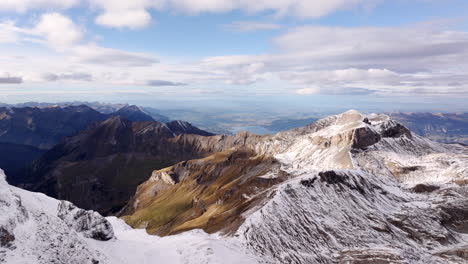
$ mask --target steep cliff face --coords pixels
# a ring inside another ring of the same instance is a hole
[[[212,151],[225,150],[207,158],[183,162],[165,169],[153,171],[150,179],[141,185],[124,212],[126,221],[133,226],[146,228],[152,233],[166,235],[194,228],[202,228],[209,232],[221,232],[227,235],[233,234],[243,240],[245,246],[268,263],[428,263],[465,262],[467,239],[465,225],[468,220],[467,206],[468,151],[465,147],[438,144],[416,135],[397,122],[384,115],[362,115],[354,110],[326,118],[305,127],[263,137],[242,133],[232,137],[224,136],[208,137],[192,145]],[[227,193],[232,200],[219,199]],[[248,156],[232,154],[247,152]],[[188,143],[194,138],[185,137]],[[167,219],[163,219],[165,215],[172,215]]]

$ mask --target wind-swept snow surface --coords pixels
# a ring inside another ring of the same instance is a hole
[[[322,120],[308,127],[280,134],[275,137],[283,137],[283,142],[290,142],[275,155],[293,179],[272,188],[273,198],[262,207],[252,211],[236,234],[245,238],[246,246],[261,256],[268,263],[468,263],[468,190],[466,183],[468,176],[468,159],[466,148],[437,144],[417,136],[398,123],[383,115],[364,116],[353,110],[343,114]]]
[[[235,239],[231,238],[223,238],[216,235],[210,235],[200,230],[195,230],[172,236],[164,237],[160,237],[147,234],[145,229],[134,229],[127,225],[124,221],[114,217],[109,217],[108,220],[112,223],[117,239],[110,242],[92,241],[96,248],[100,248],[105,255],[109,257],[110,263],[139,263],[143,264],[158,263],[225,263],[229,264],[240,263],[258,263],[258,259],[252,256],[246,255],[241,243]]]
[[[258,262],[256,258],[245,254],[240,242],[233,238],[226,239],[197,230],[174,236],[162,238],[148,235],[145,230],[136,230],[131,228],[122,221],[114,217],[110,217],[106,220],[96,213],[79,209],[66,202],[64,203],[39,193],[33,193],[7,185],[2,169],[0,171],[0,263],[17,264],[47,264],[51,263],[68,264],[91,264],[104,263],[115,264],[186,263],[254,263]],[[106,236],[98,236],[97,239],[88,238],[108,227],[106,221],[112,225],[113,233],[106,232]],[[95,232],[87,232],[86,227],[95,228]],[[70,217],[65,216],[64,210],[71,211]],[[109,239],[113,234],[116,236],[108,241],[101,241]],[[77,222],[72,224],[73,219]]]

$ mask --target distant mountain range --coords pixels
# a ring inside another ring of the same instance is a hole
[[[389,116],[405,125],[417,134],[442,143],[458,143],[468,145],[468,113],[390,113]],[[270,125],[264,127],[272,131],[279,132],[304,126],[317,120],[319,118],[311,117],[312,118],[296,119],[280,119],[272,121]]]
[[[155,121],[131,121],[120,116],[116,115],[102,122],[96,123],[89,128],[73,136],[65,138],[62,142],[46,152],[27,169],[9,178],[10,182],[31,190],[44,192],[50,196],[71,201],[83,208],[96,210],[104,214],[115,213],[127,202],[138,186],[154,168],[162,168],[182,160],[201,157],[203,153],[188,144],[178,135],[189,134],[208,136],[214,135],[201,130],[183,121],[174,121],[167,124]]]
[[[40,108],[38,107],[0,107],[0,142],[5,142],[33,146],[42,149],[48,149],[52,147],[65,137],[73,135],[85,129],[93,123],[102,121],[114,116],[118,116],[131,121],[156,121],[151,115],[146,112],[140,107],[133,105],[125,105],[114,112],[106,114],[97,111],[87,105],[69,105],[59,106],[55,105]]]
[[[420,135],[439,142],[446,143],[459,143],[468,145],[468,113],[393,113],[389,115],[396,120],[397,120],[409,128],[414,132]]]
[[[155,121],[153,116],[140,107],[132,105],[117,105],[122,107],[110,113],[101,113],[86,105],[57,105],[37,104],[29,103],[36,106],[15,107],[9,106],[0,107],[0,164],[9,176],[10,181],[17,182],[25,172],[25,167],[45,153],[45,159],[49,161],[50,157],[57,154],[57,148],[53,147],[71,141],[66,137],[83,137],[82,133],[88,129],[97,129],[109,123],[112,118],[118,117],[122,124],[132,125],[141,122],[145,123],[147,129],[151,126],[160,126],[164,134],[155,133],[153,137],[173,137],[183,134],[212,135],[211,133],[201,130],[185,121],[173,121],[165,123]],[[165,159],[172,160],[176,155],[168,154],[166,158],[163,153],[144,153],[139,155],[141,160],[146,155],[164,155],[158,162]],[[129,184],[130,192],[142,181],[136,178],[133,184]],[[88,146],[97,148],[103,146],[96,143],[87,142]],[[29,168],[28,172],[32,173],[33,177],[39,177],[36,171]],[[109,154],[117,154],[119,150],[110,150]],[[111,136],[106,134],[100,137],[104,140]],[[102,108],[105,104],[94,104]],[[169,165],[163,162],[158,166]],[[119,144],[128,143],[123,140]],[[127,153],[133,151],[126,148]],[[111,105],[105,107],[110,108],[115,107]],[[79,148],[84,146],[74,146]],[[130,133],[137,132],[126,131]],[[105,152],[103,147],[101,151]]]
[[[4,142],[18,144],[27,145],[42,149],[48,149],[52,147],[65,137],[73,135],[86,128],[92,123],[104,120],[109,116],[96,111],[85,105],[79,106],[53,107],[42,108],[32,107],[17,108],[13,107],[9,108],[5,107],[0,107],[0,142]]]
[[[132,109],[138,108],[138,112],[139,111],[151,116],[154,121],[167,122],[171,120],[168,117],[160,114],[160,110],[150,107],[142,107],[133,105],[117,103],[111,103],[89,102],[76,101],[72,102],[51,103],[39,102],[28,102],[16,104],[10,104],[0,103],[0,107],[11,107],[22,108],[27,107],[36,108],[46,108],[55,107],[80,106],[85,105],[101,113],[106,114],[111,114],[116,112],[122,109],[128,108]]]

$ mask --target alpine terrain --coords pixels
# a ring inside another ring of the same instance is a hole
[[[184,123],[132,122],[115,116],[67,140],[43,155],[33,166],[33,170],[45,173],[30,174],[31,189],[52,194],[60,199],[70,200],[80,206],[118,215],[105,218],[96,212],[83,210],[70,203],[16,188],[1,180],[0,260],[10,263],[102,263],[354,263],[467,263],[468,256],[468,147],[437,143],[417,135],[387,115],[377,114],[364,115],[352,110],[347,112],[321,119],[309,125],[273,135],[258,136],[244,131],[233,136],[204,134]],[[114,191],[129,194],[128,183],[120,181],[106,181],[128,169],[126,180],[146,179],[127,200],[118,214],[112,207],[123,203],[122,195]],[[140,153],[151,153],[151,162],[145,163],[149,157]],[[120,169],[108,173],[113,165]],[[111,196],[113,202],[106,201]]]

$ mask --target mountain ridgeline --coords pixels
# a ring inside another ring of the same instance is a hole
[[[37,263],[49,263],[53,256],[42,252],[52,252],[65,263],[72,263],[78,259],[83,263],[143,263],[141,256],[152,256],[147,262],[220,263],[222,259],[206,259],[217,255],[235,257],[234,263],[464,263],[468,260],[468,148],[462,145],[437,143],[416,134],[385,114],[364,115],[352,110],[341,114],[326,117],[306,126],[271,135],[260,136],[244,131],[233,136],[208,134],[180,121],[169,123],[131,121],[117,116],[98,123],[60,143],[42,155],[15,184],[72,202],[62,202],[6,185],[0,178],[0,201],[8,205],[4,211],[8,219],[0,218],[0,240],[7,249],[0,252],[0,260],[37,256]],[[79,209],[74,206],[97,210],[104,214],[116,214],[132,227],[145,229],[148,233],[165,237],[150,238],[140,230],[132,230],[112,217],[104,219],[96,213]],[[174,252],[170,260],[162,259],[165,252]],[[70,241],[78,242],[80,250],[69,246]],[[20,252],[15,251],[15,242],[20,246]],[[128,248],[136,243],[136,247],[129,253]],[[172,241],[170,247],[160,241]],[[31,230],[27,217],[34,223]],[[216,234],[208,237],[204,232]],[[104,241],[92,242],[90,238]],[[189,237],[197,237],[196,243]]]
[[[148,113],[140,107],[129,105],[123,105],[119,108],[109,113],[98,112],[89,106],[85,105],[70,105],[30,104],[35,106],[16,107],[8,106],[0,107],[0,164],[9,176],[14,178],[22,169],[36,159],[43,153],[62,141],[64,138],[75,135],[96,123],[101,122],[113,116],[118,116],[131,121],[153,121],[164,120],[164,122],[169,122],[167,118],[161,115]],[[105,104],[91,104],[94,108],[107,111],[113,109],[114,105],[109,105],[110,109],[104,108]]]
[[[83,208],[96,210],[104,214],[116,213],[128,200],[134,193],[137,185],[144,181],[149,173],[156,168],[163,168],[183,160],[201,157],[205,151],[196,149],[185,143],[180,135],[199,132],[203,135],[213,135],[207,132],[199,130],[188,124],[184,125],[185,130],[179,127],[174,132],[167,124],[153,121],[147,122],[136,122],[125,119],[119,116],[114,116],[102,122],[93,125],[86,130],[74,136],[66,138],[59,144],[46,152],[21,174],[11,179],[11,183],[18,185],[31,190],[43,192],[50,196],[71,201]]]
[[[133,121],[155,121],[152,116],[146,113],[139,107],[132,105],[125,106],[112,113],[106,114],[97,111],[86,105],[69,105],[65,106],[52,106],[44,108],[32,107],[24,107],[20,108],[12,107],[0,107],[0,142],[27,145],[42,149],[49,149],[58,143],[65,137],[74,135],[90,126],[92,123],[103,121],[113,116],[119,116],[125,119]]]
[[[438,144],[414,134],[404,126],[385,115],[362,115],[354,110],[342,114],[325,118],[303,127],[269,136],[259,136],[248,133],[221,137],[217,136],[211,148],[221,150],[203,158],[181,162],[164,169],[153,171],[150,178],[138,188],[135,195],[121,213],[123,219],[134,228],[145,228],[150,234],[171,235],[194,229],[202,229],[210,233],[218,232],[240,238],[251,252],[260,256],[265,263],[444,263],[463,263],[466,259],[466,222],[468,218],[468,201],[466,197],[468,177],[468,149],[462,146]]]

